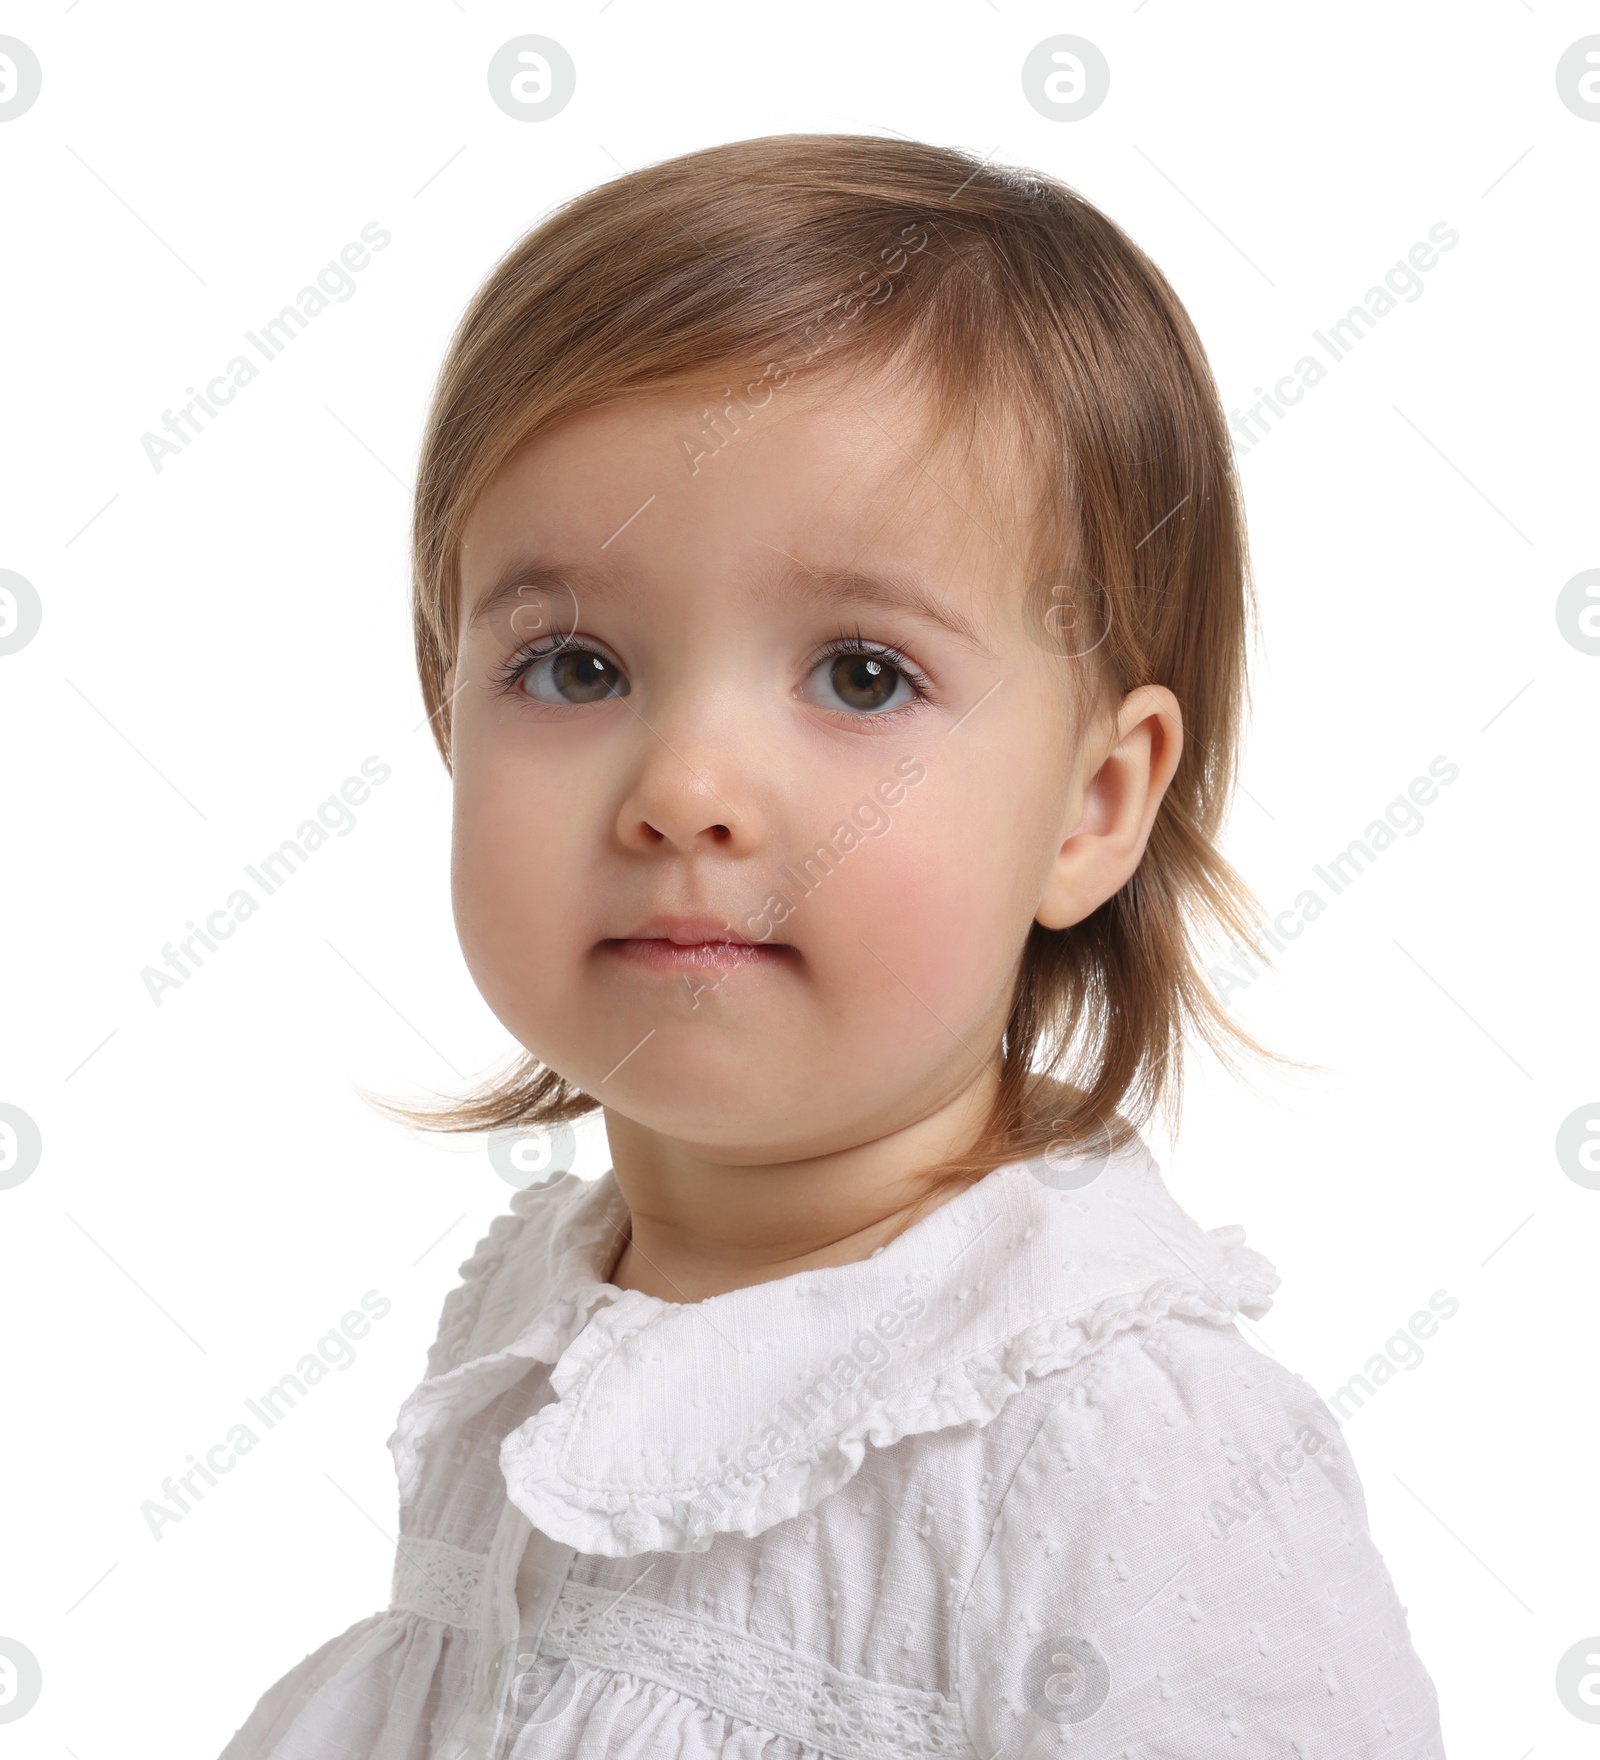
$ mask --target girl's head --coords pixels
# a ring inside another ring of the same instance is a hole
[[[1225,426],[1199,341],[1165,279],[1112,222],[1062,185],[914,142],[792,135],[701,151],[622,178],[569,204],[518,243],[473,300],[443,366],[423,452],[414,523],[416,644],[423,691],[455,788],[454,898],[461,941],[474,980],[529,1055],[503,1078],[426,1122],[467,1130],[568,1119],[599,1106],[734,1163],[820,1155],[907,1125],[977,1081],[993,1103],[982,1139],[939,1172],[957,1177],[1139,1117],[1176,1090],[1180,1044],[1192,1024],[1219,1050],[1242,1042],[1200,978],[1192,937],[1205,921],[1248,936],[1250,899],[1214,846],[1232,779],[1243,684],[1247,587],[1242,521]],[[1030,1071],[1072,1078],[1043,1116]],[[672,939],[723,944],[673,955]]]

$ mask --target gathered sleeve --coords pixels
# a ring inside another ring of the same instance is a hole
[[[1443,1760],[1435,1692],[1410,1642],[1404,1610],[1369,1533],[1361,1488],[1336,1420],[1310,1387],[1250,1346],[1235,1327],[1172,1320],[1123,1334],[1046,1390],[1054,1400],[1005,1491],[988,1547],[963,1599],[956,1664],[961,1705],[975,1752],[986,1760],[1072,1755],[1077,1760],[1224,1755],[1245,1760]]]

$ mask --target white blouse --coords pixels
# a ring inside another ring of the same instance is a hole
[[[569,1175],[514,1195],[448,1297],[425,1379],[403,1404],[393,1437],[402,1513],[390,1606],[327,1642],[265,1693],[221,1760],[1009,1760],[1071,1753],[1075,1760],[1353,1760],[1442,1758],[1436,1699],[1367,1526],[1362,1491],[1334,1418],[1310,1387],[1245,1341],[1234,1319],[1264,1314],[1278,1276],[1235,1227],[1202,1231],[1173,1201],[1137,1139],[1111,1157],[1003,1166],[864,1259],[677,1305],[608,1284],[628,1215],[613,1173],[591,1182]]]

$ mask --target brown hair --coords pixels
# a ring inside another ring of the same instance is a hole
[[[457,647],[460,535],[477,498],[515,447],[562,417],[669,385],[743,383],[718,420],[736,427],[760,389],[822,364],[900,366],[928,384],[943,423],[1004,411],[1028,446],[1042,488],[1028,608],[1047,640],[1084,630],[1065,650],[1108,702],[1145,682],[1170,687],[1182,707],[1184,749],[1137,871],[1116,895],[1070,929],[1030,928],[1002,1043],[997,1102],[977,1142],[926,1175],[930,1194],[1058,1143],[1117,1142],[1159,1106],[1176,1117],[1183,1047],[1191,1027],[1232,1068],[1243,1051],[1282,1064],[1229,1018],[1203,977],[1198,942],[1208,930],[1253,944],[1256,902],[1216,846],[1235,778],[1251,609],[1244,518],[1226,425],[1202,346],[1180,301],[1154,264],[1109,218],[1061,182],[919,142],[862,136],[788,135],[715,146],[628,174],[570,201],[521,239],[489,275],[463,317],[439,374],[421,456],[413,526],[415,653],[436,742],[450,765],[446,676]],[[446,1132],[559,1124],[601,1105],[527,1053],[472,1094],[431,1112],[389,1105],[390,1114]]]

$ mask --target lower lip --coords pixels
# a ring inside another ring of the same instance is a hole
[[[632,965],[669,974],[742,969],[779,963],[793,951],[786,946],[719,942],[682,945],[665,939],[613,939],[602,944],[605,950]]]

